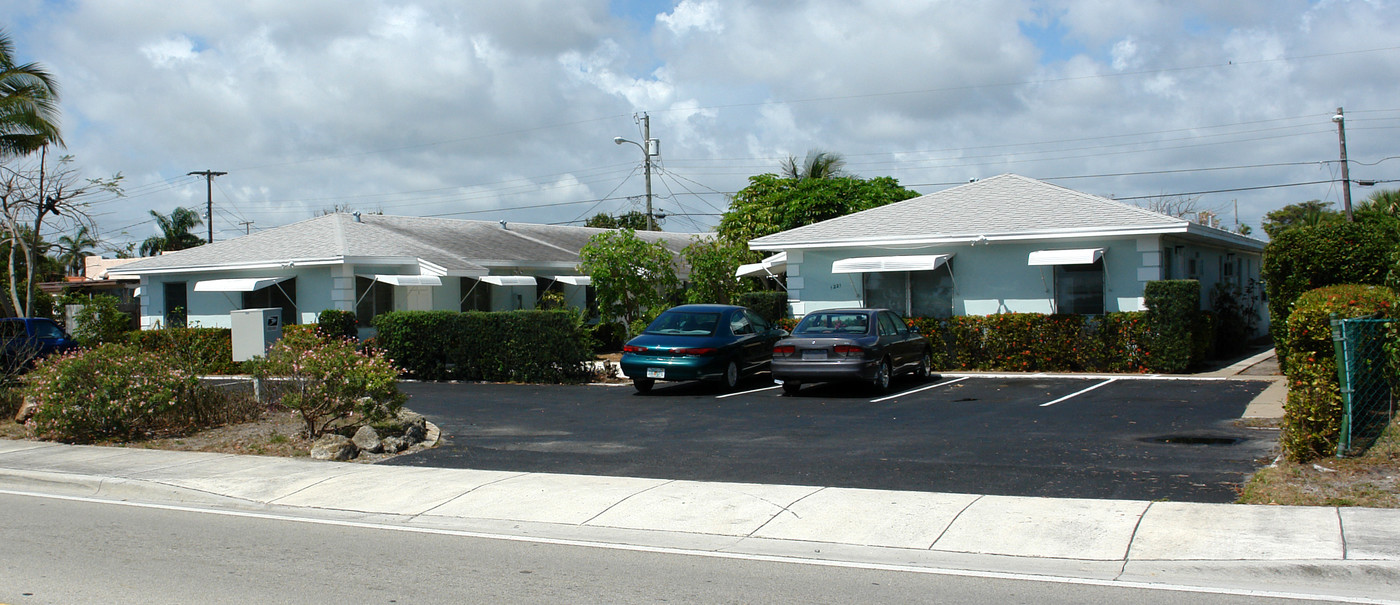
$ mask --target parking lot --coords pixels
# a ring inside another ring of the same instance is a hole
[[[928,381],[897,380],[885,396],[858,385],[809,385],[796,396],[783,396],[765,374],[743,381],[734,393],[697,383],[659,383],[650,394],[638,394],[629,386],[590,386],[406,383],[400,387],[412,397],[407,405],[440,426],[446,436],[440,447],[391,460],[387,464],[700,480],[1013,495],[1213,502],[1231,502],[1242,479],[1273,456],[1277,431],[1242,427],[1236,422],[1249,402],[1268,382],[1238,380],[972,375],[943,375]]]

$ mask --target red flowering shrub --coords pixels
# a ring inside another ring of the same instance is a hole
[[[1285,452],[1291,460],[1301,462],[1336,454],[1343,408],[1335,363],[1330,321],[1334,314],[1340,319],[1363,317],[1387,318],[1395,315],[1395,293],[1384,286],[1337,285],[1311,290],[1298,297],[1281,335],[1275,338],[1283,345],[1279,352],[1289,360],[1285,370],[1289,384],[1282,439]]]

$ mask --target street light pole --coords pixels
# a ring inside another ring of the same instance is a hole
[[[1338,107],[1336,113],[1331,120],[1337,124],[1340,150],[1341,172],[1343,183],[1344,207],[1348,222],[1354,222],[1352,206],[1349,172],[1349,165],[1347,157],[1344,123],[1344,113],[1342,107]]]
[[[644,143],[639,143],[620,137],[614,137],[615,144],[630,143],[637,146],[644,152],[644,162],[646,197],[647,230],[656,230],[652,203],[653,197],[651,180],[652,166],[652,157],[658,154],[659,141],[650,138],[649,115],[643,112],[640,119],[643,126]]]

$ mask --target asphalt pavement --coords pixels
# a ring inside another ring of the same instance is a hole
[[[1098,376],[942,375],[931,381],[898,380],[889,393],[876,394],[863,385],[810,385],[797,396],[786,396],[761,374],[731,393],[705,383],[666,383],[643,395],[626,386],[405,383],[401,388],[411,396],[409,406],[443,428],[447,439],[437,447],[387,461],[393,465],[875,489],[1045,497],[1130,499],[1228,503],[1236,500],[1239,487],[1255,469],[1273,459],[1278,430],[1239,423],[1246,406],[1272,382],[1203,377],[1187,380],[1133,376]]]

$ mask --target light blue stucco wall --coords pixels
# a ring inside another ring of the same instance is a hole
[[[1194,278],[1202,283],[1202,309],[1210,309],[1210,291],[1222,279],[1246,286],[1251,278],[1258,284],[1259,254],[1154,236],[1084,239],[1069,241],[1006,242],[901,248],[843,248],[788,250],[787,282],[791,314],[798,316],[820,309],[865,305],[861,274],[832,274],[831,267],[836,260],[860,257],[953,254],[949,263],[955,284],[952,305],[953,315],[984,315],[1007,312],[1050,313],[1054,311],[1054,272],[1051,266],[1029,266],[1029,253],[1040,250],[1104,248],[1105,283],[1104,308],[1106,312],[1145,310],[1143,296],[1147,282],[1164,279],[1169,262],[1175,279]],[[1188,258],[1196,258],[1196,274],[1188,276],[1183,272]],[[1222,277],[1222,267],[1227,261],[1235,264],[1235,275]],[[1267,329],[1267,310],[1261,310],[1261,329]]]
[[[243,292],[194,292],[196,282],[214,279],[296,277],[297,323],[315,323],[321,311],[326,309],[355,310],[355,276],[377,274],[418,275],[419,266],[376,266],[331,265],[320,266],[160,275],[147,275],[142,279],[141,323],[142,329],[154,329],[164,325],[164,283],[183,282],[186,290],[188,324],[193,327],[230,327],[230,312],[242,308]],[[394,287],[394,310],[449,310],[459,311],[462,294],[460,277],[442,277],[442,286]],[[491,289],[491,310],[498,311],[536,308],[536,286],[500,287],[480,284]],[[586,305],[586,287],[563,285],[566,304],[580,308]],[[550,276],[536,278],[549,281]]]

